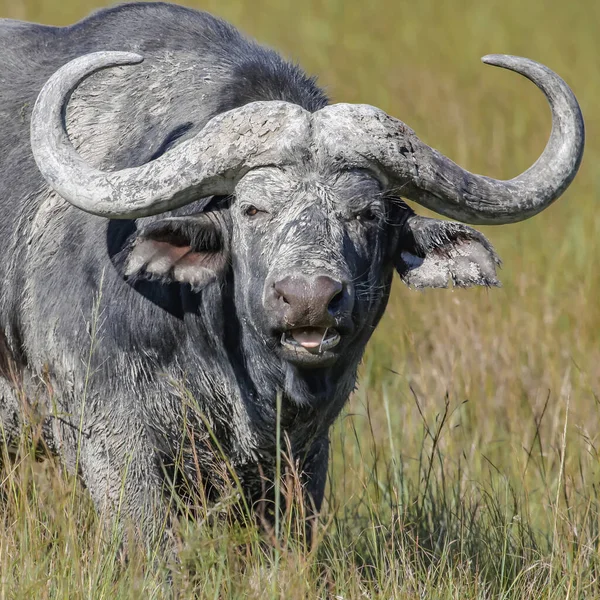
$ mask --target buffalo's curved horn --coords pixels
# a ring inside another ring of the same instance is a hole
[[[205,196],[231,194],[238,179],[247,171],[258,166],[277,163],[290,140],[299,141],[308,131],[307,113],[302,107],[283,102],[255,102],[214,117],[198,134],[155,160],[141,166],[111,172],[101,171],[87,164],[71,145],[65,125],[65,109],[72,93],[82,80],[98,70],[114,66],[140,63],[144,58],[136,54],[123,52],[98,52],[76,58],[59,69],[45,84],[36,101],[31,120],[31,142],[33,155],[42,175],[55,191],[68,201],[82,210],[108,218],[137,218],[172,210]]]
[[[584,148],[584,123],[578,102],[567,84],[556,74],[545,66],[526,58],[504,55],[488,55],[482,59],[485,63],[509,69],[526,76],[541,89],[550,104],[552,116],[552,131],[544,151],[534,165],[514,179],[502,181],[470,173],[422,142],[410,128],[376,108],[366,105],[336,105],[325,108],[320,116],[324,126],[323,138],[332,151],[347,162],[362,166],[367,164],[387,180],[388,187],[397,190],[399,194],[443,215],[471,224],[500,224],[516,222],[529,218],[547,207],[564,192],[575,176],[581,162]]]

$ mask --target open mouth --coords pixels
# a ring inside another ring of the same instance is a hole
[[[341,338],[340,334],[333,328],[303,327],[289,330],[283,333],[281,339],[281,345],[285,348],[296,352],[309,353],[315,355],[321,355],[337,346]]]

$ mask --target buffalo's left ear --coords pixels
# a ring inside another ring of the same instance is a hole
[[[124,267],[124,274],[131,280],[148,279],[167,284],[177,282],[191,285],[194,290],[198,291],[221,276],[225,271],[229,260],[226,248],[227,229],[223,217],[218,212],[208,212],[189,216],[160,219],[140,228],[131,243]]]
[[[410,286],[415,288],[432,287],[447,287],[450,281],[457,287],[482,286],[500,286],[496,276],[496,268],[502,263],[490,243],[481,233],[463,224],[422,217],[413,213],[405,220],[399,233],[398,243],[394,258],[394,264],[403,281]]]

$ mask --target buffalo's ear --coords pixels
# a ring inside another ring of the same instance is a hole
[[[496,268],[502,263],[490,243],[481,233],[463,224],[421,217],[413,213],[402,224],[394,259],[394,264],[403,281],[410,286],[415,288],[432,287],[448,287],[450,281],[457,287],[482,286],[500,286],[496,276]]]
[[[226,248],[227,231],[224,221],[215,211],[188,216],[160,219],[140,228],[131,242],[124,266],[124,273],[129,280],[149,279],[167,283],[182,283],[191,285],[194,290],[198,291],[224,274],[227,267],[228,255]]]

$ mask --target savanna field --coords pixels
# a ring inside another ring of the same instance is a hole
[[[331,598],[600,598],[600,322],[598,260],[600,253],[600,108],[600,3],[593,0],[403,1],[382,0],[203,0],[187,4],[226,18],[259,41],[270,44],[317,76],[334,101],[373,104],[406,122],[426,142],[472,171],[508,180],[537,160],[550,132],[550,111],[537,87],[516,74],[483,65],[479,57],[489,53],[517,54],[543,62],[563,77],[578,96],[586,122],[587,146],[579,176],[562,198],[542,214],[521,224],[482,228],[502,258],[501,289],[411,291],[396,280],[388,311],[370,343],[361,370],[360,385],[332,432],[333,449],[326,503],[313,549],[294,542],[295,517],[283,518],[269,534],[228,524],[222,516],[239,503],[233,476],[231,498],[180,522],[176,543],[180,559],[175,562],[134,546],[124,558],[116,534],[111,540],[84,489],[52,460],[38,462],[25,439],[17,462],[5,463],[0,472],[0,598]],[[104,4],[86,0],[0,0],[0,16],[62,25],[72,23]],[[294,502],[293,480],[285,494]]]

